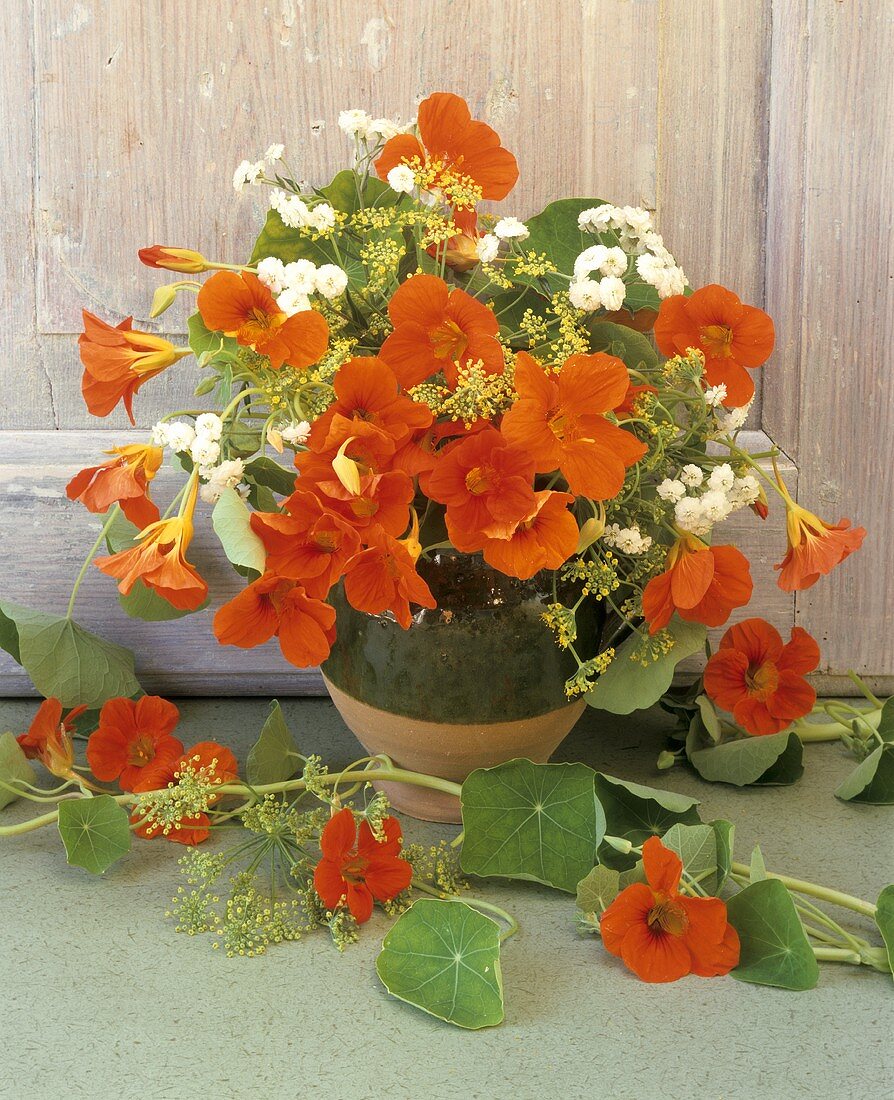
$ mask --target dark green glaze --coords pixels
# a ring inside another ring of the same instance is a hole
[[[420,561],[418,568],[439,604],[435,610],[416,609],[411,627],[405,632],[388,612],[374,617],[352,609],[345,599],[341,585],[329,597],[337,612],[337,639],[323,670],[332,683],[351,696],[381,710],[423,720],[450,723],[487,723],[533,717],[565,706],[564,682],[577,669],[573,658],[555,644],[553,634],[540,618],[546,604],[553,602],[553,574],[544,572],[525,582],[509,577],[489,567],[479,555],[438,552],[432,561]],[[579,651],[589,656],[598,651],[604,616],[600,603],[586,601],[578,614]],[[589,603],[595,610],[585,617],[584,610]]]

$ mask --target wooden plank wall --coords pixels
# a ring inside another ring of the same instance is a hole
[[[347,145],[335,123],[339,108],[363,105],[377,113],[411,117],[418,99],[439,87],[461,92],[518,155],[523,176],[506,209],[524,217],[562,194],[592,194],[656,209],[660,228],[694,283],[719,280],[775,312],[780,348],[765,372],[764,405],[751,426],[766,429],[801,469],[805,499],[820,508],[857,515],[876,530],[873,543],[829,584],[794,601],[767,584],[758,609],[783,626],[794,617],[824,637],[829,671],[894,672],[894,646],[883,626],[892,570],[884,534],[892,535],[891,478],[877,476],[891,461],[890,338],[890,230],[885,203],[891,192],[891,83],[886,62],[894,44],[894,0],[455,0],[279,0],[6,0],[0,8],[0,31],[15,48],[5,57],[0,147],[6,182],[0,225],[5,323],[0,328],[0,540],[4,563],[4,597],[56,607],[78,563],[90,517],[73,515],[58,495],[66,476],[102,447],[129,435],[123,414],[92,422],[81,401],[75,335],[82,305],[112,320],[133,313],[137,326],[159,329],[146,319],[153,287],[166,277],[138,265],[136,249],[154,241],[192,245],[221,258],[242,258],[263,215],[263,195],[234,196],[229,183],[235,163],[283,139],[302,176],[321,183],[346,161]],[[304,690],[307,686],[267,650],[233,661],[197,625],[142,625],[103,610],[103,579],[94,578],[83,593],[88,620],[140,648],[148,683],[173,690]],[[189,400],[195,375],[185,366],[148,386],[137,402],[142,427]],[[742,535],[751,556],[772,562],[780,535],[779,516],[771,526]],[[24,688],[16,668],[0,654],[0,691]],[[218,562],[219,597],[232,585]],[[164,327],[176,332],[184,318],[171,312]]]

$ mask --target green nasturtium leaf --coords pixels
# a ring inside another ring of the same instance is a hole
[[[370,175],[365,182],[361,198],[357,176],[352,170],[344,170],[336,174],[329,184],[320,189],[320,193],[334,209],[347,213],[354,213],[364,207],[373,207],[380,209],[396,205],[401,201],[401,195],[393,190],[388,183]]]
[[[635,633],[618,647],[613,659],[586,697],[589,705],[618,714],[629,714],[635,710],[647,708],[657,702],[670,686],[676,665],[685,658],[701,650],[705,642],[706,628],[700,624],[687,622],[675,617],[667,628],[675,643],[671,649],[646,666],[633,659],[640,644],[639,634]]]
[[[877,730],[882,740],[886,742],[894,742],[894,696],[884,702],[879,718],[878,723]]]
[[[587,914],[601,915],[615,899],[622,889],[620,872],[598,863],[577,885],[576,902],[578,909]]]
[[[602,320],[597,318],[587,325],[590,349],[595,352],[599,351],[619,357],[629,369],[655,368],[658,364],[658,355],[651,341],[643,334],[625,326]]]
[[[233,565],[245,567],[263,574],[266,560],[266,552],[262,541],[252,529],[250,523],[250,510],[235,489],[225,488],[214,507],[212,514],[212,524],[228,559]]]
[[[206,327],[198,311],[187,319],[188,337],[188,343],[196,358],[201,363],[216,359],[234,356],[238,349],[238,343],[234,338],[225,336],[221,333],[213,332]]]
[[[524,759],[516,759],[492,768],[473,771],[463,784],[461,796],[464,837],[461,860],[463,871],[484,877],[495,876],[533,880],[572,893],[594,864],[595,852],[604,832],[601,812],[594,796],[594,771],[582,763],[536,764]]]
[[[29,784],[34,784],[36,777],[34,770],[30,764],[12,732],[7,731],[0,735],[0,779],[5,784],[12,785],[23,782]],[[19,796],[5,786],[0,786],[0,810],[16,800]]]
[[[420,898],[397,920],[385,938],[376,965],[378,976],[390,994],[436,1017],[468,1030],[498,1025],[504,1016],[498,923],[463,902]]]
[[[132,696],[141,690],[135,675],[133,654],[128,650],[88,632],[70,619],[21,607],[4,601],[0,606],[0,612],[5,620],[14,623],[17,635],[17,659],[30,677],[37,691],[46,698],[53,696],[58,697],[66,709],[80,704],[95,708],[114,696]],[[9,630],[4,630],[4,637],[8,641]]]
[[[291,778],[299,768],[301,760],[296,743],[283,715],[279,702],[274,700],[271,705],[269,714],[261,730],[259,737],[248,754],[246,765],[246,773],[249,784],[256,785],[283,782]]]
[[[777,879],[766,879],[752,884],[729,899],[727,903],[728,917],[739,935],[741,951],[739,964],[731,973],[737,980],[795,990],[811,989],[817,984],[819,973],[818,963],[799,919],[791,896],[785,886]]]
[[[894,885],[888,885],[882,891],[877,901],[875,920],[884,941],[889,966],[894,972]]]
[[[795,732],[783,731],[776,734],[764,736],[750,736],[708,747],[694,748],[692,737],[687,740],[687,753],[689,761],[701,777],[709,781],[741,786],[756,784],[763,785],[787,785],[796,781],[803,773],[803,745]]]
[[[523,246],[526,251],[544,255],[566,279],[559,278],[559,274],[545,276],[544,280],[552,290],[567,290],[568,285],[567,278],[573,272],[575,260],[585,249],[599,242],[597,237],[581,230],[578,225],[578,217],[585,210],[603,205],[605,200],[594,198],[566,198],[549,203],[542,211],[525,222],[529,234]],[[525,276],[515,275],[517,282],[530,282],[537,286],[539,281]]]
[[[750,883],[766,880],[767,876],[766,865],[761,849],[759,845],[755,845],[752,854],[749,867],[749,879]]]
[[[835,791],[836,797],[844,801],[878,805],[887,805],[894,804],[894,743],[887,740],[866,757]]]
[[[662,836],[676,823],[691,825],[700,823],[696,800],[682,795],[620,780],[597,772],[596,777],[596,795],[605,815],[604,834],[625,839],[638,848],[649,836]],[[638,857],[633,853],[624,855],[603,841],[598,854],[600,862],[619,870],[626,870],[635,864]]]
[[[663,844],[679,855],[687,875],[696,881],[701,888],[711,895],[718,894],[729,873],[731,858],[732,823],[720,820],[709,824],[688,825],[677,823],[670,828],[662,838]]]
[[[288,469],[266,455],[262,455],[255,458],[245,464],[244,471],[245,479],[257,485],[264,486],[282,496],[287,496],[295,490],[296,474],[294,467]]]
[[[60,802],[59,808],[58,827],[65,848],[69,864],[82,867],[94,874],[102,874],[131,849],[131,833],[127,811],[108,794],[94,797]]]

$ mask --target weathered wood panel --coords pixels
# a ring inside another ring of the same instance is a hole
[[[890,68],[894,49],[894,4],[889,0],[856,0],[844,5],[831,0],[812,0],[806,20],[780,18],[780,58],[807,71],[801,104],[790,99],[799,86],[783,83],[778,113],[800,106],[804,118],[802,186],[785,207],[796,220],[802,210],[803,228],[799,249],[794,231],[773,239],[767,266],[776,271],[778,300],[771,303],[786,332],[794,332],[793,353],[785,374],[767,375],[767,401],[776,411],[767,417],[796,450],[802,502],[833,522],[844,514],[865,525],[870,532],[861,554],[796,599],[797,620],[818,637],[828,667],[868,673],[894,669],[894,634],[891,630],[894,583],[894,483],[891,472],[894,437],[894,401],[891,394],[894,335],[894,221],[890,199],[894,189],[894,82]],[[800,278],[779,275],[800,264]],[[791,185],[798,186],[798,169],[791,169]]]
[[[136,651],[138,676],[145,687],[174,693],[299,694],[323,690],[318,674],[296,670],[282,659],[275,642],[249,652],[217,645],[210,630],[214,609],[241,589],[244,583],[226,562],[210,526],[210,505],[198,504],[195,550],[190,555],[211,587],[211,608],[171,623],[147,623],[127,617],[116,601],[113,581],[91,568],[78,594],[74,616],[80,624]],[[46,432],[0,432],[0,516],[4,525],[3,561],[16,564],[4,572],[3,599],[64,613],[75,576],[100,527],[100,519],[66,498],[63,491],[70,476],[117,442],[117,433],[72,431]],[[747,509],[724,524],[723,536],[739,543],[751,560],[761,610],[782,626],[792,619],[792,599],[775,587],[772,567],[783,539],[784,518],[778,511],[763,524]],[[19,667],[4,653],[0,652],[0,695],[28,692],[31,686]],[[156,481],[155,499],[164,500],[176,481],[167,470]],[[749,433],[748,443],[757,451],[768,442],[760,433]]]

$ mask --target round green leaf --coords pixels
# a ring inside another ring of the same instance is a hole
[[[65,848],[69,864],[82,867],[94,874],[101,874],[128,852],[131,846],[131,833],[128,814],[109,794],[60,802],[59,807],[58,827]]]
[[[248,754],[246,765],[246,773],[248,781],[252,785],[283,782],[291,778],[299,768],[300,756],[290,730],[284,718],[279,702],[274,700],[258,739]]]
[[[573,272],[575,259],[588,247],[598,242],[598,238],[580,230],[577,217],[585,210],[604,205],[604,200],[596,198],[566,198],[549,203],[543,211],[527,220],[525,224],[530,234],[523,246],[526,251],[545,255],[558,272],[568,276]],[[567,290],[567,279],[547,275],[545,280],[553,290]],[[526,276],[515,276],[518,282],[538,282]]]
[[[662,837],[663,844],[679,855],[687,875],[696,880],[699,886],[709,894],[717,895],[728,874],[731,856],[730,846],[733,827],[728,821],[719,821],[708,824],[688,825],[676,823]]]
[[[229,561],[234,565],[252,569],[260,573],[264,573],[266,554],[263,542],[252,529],[250,523],[250,510],[235,489],[225,488],[214,507],[212,514],[212,524]]]
[[[792,898],[785,886],[778,879],[766,879],[754,883],[732,897],[727,903],[728,917],[739,935],[741,951],[739,965],[731,972],[733,977],[742,981],[794,990],[812,989],[817,983],[819,974],[818,964],[797,914]]]
[[[741,786],[753,784],[770,785],[787,785],[796,781],[803,773],[803,747],[799,737],[793,731],[783,731],[773,735],[748,737],[704,748],[694,748],[691,739],[687,743],[688,759],[700,776],[709,781]]]
[[[620,780],[597,772],[596,779],[596,794],[605,815],[605,834],[626,839],[634,846],[639,846],[650,836],[662,836],[675,824],[700,824],[697,800],[678,794]],[[636,861],[636,854],[623,854],[604,842],[599,849],[599,861],[620,870],[629,869]]]
[[[489,769],[475,770],[463,784],[461,798],[464,833],[461,862],[464,871],[481,876],[497,876],[534,880],[574,894],[579,881],[593,868],[595,852],[605,830],[594,794],[594,772],[584,764],[537,764],[519,758]]]
[[[631,369],[654,368],[658,366],[658,355],[651,341],[643,334],[628,327],[599,319],[597,314],[596,319],[587,324],[590,349],[595,352],[601,351],[619,358]]]
[[[12,732],[4,732],[0,738],[0,779],[3,783],[12,785],[23,782],[29,784],[34,784],[36,777],[34,770],[30,764]],[[0,810],[20,797],[5,787],[0,787]]]
[[[621,891],[620,872],[598,863],[578,885],[576,897],[577,907],[585,913],[594,913],[598,916],[607,909]]]
[[[639,635],[635,633],[619,646],[613,659],[586,697],[588,705],[618,714],[628,714],[639,709],[644,709],[656,703],[671,685],[676,665],[685,658],[701,650],[705,642],[706,628],[700,624],[687,622],[675,617],[667,628],[674,640],[673,648],[645,667],[633,658],[640,645]]]
[[[840,800],[867,804],[886,805],[894,804],[894,743],[886,741],[865,758],[834,792]]]
[[[467,1029],[477,1029],[499,1024],[504,1016],[498,923],[462,902],[420,898],[398,919],[385,938],[375,965],[379,978],[392,995],[438,1018]]]

